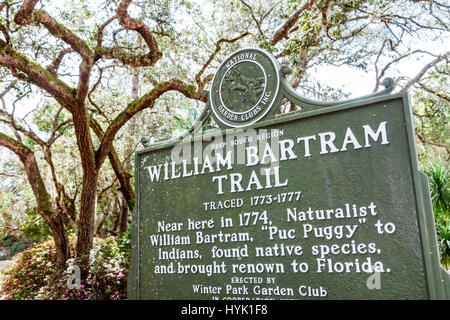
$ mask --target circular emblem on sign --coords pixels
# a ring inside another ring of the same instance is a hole
[[[214,116],[220,125],[224,125],[228,127],[243,127],[254,123],[261,120],[271,113],[280,100],[279,80],[279,65],[275,58],[269,53],[263,50],[250,48],[252,49],[243,49],[235,52],[224,61],[219,68],[214,77],[210,91],[210,105]]]

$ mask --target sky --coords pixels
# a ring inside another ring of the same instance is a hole
[[[335,67],[335,66],[320,65],[313,68],[309,72],[313,78],[335,89],[340,89],[344,92],[350,93],[350,98],[354,98],[366,95],[372,92],[375,86],[375,76],[373,71],[369,73],[346,66]],[[423,65],[434,58],[430,56],[424,56],[422,61],[403,63],[398,66],[395,74],[400,74],[411,78],[418,72]],[[416,39],[410,38],[416,48],[425,48],[436,53],[441,53],[449,49],[449,43],[437,43],[428,39]],[[20,105],[15,112],[18,117],[22,117],[30,111],[36,104],[40,103],[38,99],[32,98],[21,100]],[[182,14],[175,18],[184,22],[178,24],[180,28],[198,28],[195,21],[189,16]],[[0,172],[2,169],[2,161],[6,159],[10,154],[9,150],[0,147]],[[56,7],[61,7],[65,5],[66,0],[53,0],[46,3]],[[208,9],[210,2],[207,0],[194,0],[204,8],[205,14],[208,14]],[[89,1],[88,5],[95,5],[95,1]],[[393,74],[388,72],[385,76],[389,76]],[[175,5],[179,0],[173,0]],[[7,103],[11,106],[11,100]]]
[[[373,71],[369,73],[346,66],[337,67],[328,65],[321,65],[312,68],[309,72],[312,77],[317,80],[324,83],[333,88],[342,90],[349,93],[352,98],[365,95],[371,93],[375,86],[375,75]],[[425,56],[423,60],[415,63],[411,62],[399,64],[397,73],[408,77],[413,77],[420,69],[424,64],[433,59],[431,56]],[[409,40],[413,43],[413,47],[421,48],[425,48],[436,53],[441,53],[449,49],[448,43],[438,43],[424,39],[416,39],[412,38]],[[178,28],[191,28],[200,30],[193,18],[182,11],[178,10],[175,16]],[[205,15],[209,15],[212,9],[211,1],[205,0],[191,0],[191,2],[197,2],[201,7]],[[67,0],[51,0],[52,7],[60,7],[64,6]],[[25,107],[17,111],[19,116],[27,113],[29,109]],[[36,105],[35,100],[29,101],[24,100],[24,104],[31,106]],[[171,0],[174,7],[177,7],[177,3],[182,0]],[[89,5],[95,6],[95,1],[88,1]]]
[[[336,67],[332,66],[321,65],[313,68],[309,73],[317,80],[327,84],[329,86],[350,93],[350,98],[353,98],[371,93],[375,86],[375,77],[373,72],[369,73],[345,66]],[[426,62],[430,61],[434,58],[430,56],[425,56],[421,62],[412,62],[404,63],[399,65],[397,74],[401,74],[408,77],[413,77]],[[419,48],[424,48],[437,53],[441,53],[449,49],[448,43],[438,43],[424,39],[414,39],[409,39]],[[22,99],[20,108],[16,111],[17,116],[23,116],[31,110],[40,101],[35,99]],[[198,28],[195,21],[189,16],[182,14],[175,18],[180,21],[183,21],[178,24],[180,28]],[[210,3],[206,0],[196,0],[196,2],[201,5],[206,15],[211,9]],[[64,6],[65,0],[52,0],[52,6]],[[0,147],[0,158],[6,153],[5,149]],[[91,1],[88,5],[95,5],[95,1]],[[181,0],[173,0],[174,5]],[[388,72],[386,76],[390,75]]]

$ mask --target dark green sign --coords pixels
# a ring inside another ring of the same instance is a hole
[[[445,299],[450,297],[449,276],[439,265],[433,219],[426,177],[418,171],[410,109],[407,94],[383,95],[336,105],[317,104],[297,96],[285,84],[282,76],[280,91],[303,109],[297,112],[253,124],[242,129],[217,130],[191,135],[179,142],[171,142],[150,147],[136,154],[136,182],[137,206],[133,216],[133,237],[132,266],[129,281],[129,298],[135,299]],[[246,99],[239,92],[229,93],[222,104],[232,111],[246,112],[253,108],[265,89]],[[227,62],[249,70],[257,77],[261,76],[256,63],[228,58]],[[232,66],[221,72],[224,80],[232,70]]]

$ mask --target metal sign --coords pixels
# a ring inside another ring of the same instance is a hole
[[[181,140],[150,146],[136,154],[136,183],[137,205],[133,214],[132,255],[128,295],[132,299],[448,299],[450,295],[449,275],[439,265],[433,216],[426,177],[418,171],[410,107],[407,93],[387,94],[392,88],[392,82],[386,82],[386,91],[374,95],[339,103],[320,103],[300,97],[286,83],[287,66],[269,73],[265,65],[276,66],[268,54],[256,49],[245,49],[227,58],[220,68],[213,82],[209,102],[213,115],[227,127],[235,128],[193,133]],[[300,111],[259,121],[268,115],[282,95],[301,107]],[[241,118],[259,106],[267,92],[273,92],[265,108],[249,119]],[[227,108],[229,112],[239,116],[232,119],[220,113],[220,107]],[[271,83],[269,74],[277,76],[279,71],[279,84]],[[253,79],[242,77],[242,73],[253,74]]]

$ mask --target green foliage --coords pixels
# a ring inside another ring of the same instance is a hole
[[[450,174],[447,167],[442,164],[436,163],[431,165],[424,170],[429,179],[431,197],[435,218],[435,223],[439,249],[440,255],[440,262],[448,271],[448,265],[450,262]]]
[[[118,300],[126,298],[126,276],[128,272],[129,260],[129,247],[125,238],[109,237],[105,239],[96,239],[93,249],[90,252],[89,256],[82,257],[68,260],[68,265],[75,265],[80,268],[83,279],[79,288],[69,289],[66,285],[72,274],[66,272],[63,276],[61,286],[63,290],[61,298],[71,300]]]
[[[120,252],[123,252],[123,255],[122,255],[124,263],[128,263],[130,262],[131,242],[131,225],[128,225],[127,230],[123,235],[119,237],[118,242],[118,247]]]
[[[450,106],[448,94],[448,84],[450,80],[448,66],[444,65],[438,66],[433,70],[428,73],[421,83],[420,90],[416,90],[413,95],[413,104],[415,127],[416,134],[421,144],[418,149],[419,153],[419,160],[423,163],[427,163],[431,160],[438,159],[441,161],[449,161],[449,156],[448,147],[450,140],[450,126],[448,125],[450,118]]]
[[[0,290],[0,297],[7,300],[32,300],[42,298],[44,295],[46,299],[51,297],[47,293],[53,293],[58,290],[55,284],[59,282],[58,275],[58,271],[56,267],[56,257],[53,240],[47,240],[31,248],[24,251],[16,256],[11,267],[5,272]]]
[[[33,117],[33,122],[38,128],[41,132],[50,133],[52,132],[52,128],[54,119],[58,114],[57,123],[61,123],[69,118],[68,112],[65,110],[61,110],[59,113],[60,106],[55,103],[47,103],[41,108],[35,111]],[[61,133],[65,128],[64,126],[57,131],[57,133]]]
[[[447,271],[450,263],[450,224],[449,219],[445,218],[446,217],[439,216],[436,221],[436,229],[438,237],[438,241],[440,256],[440,261]]]
[[[4,256],[0,256],[0,260],[3,259],[8,259],[15,256],[15,255],[31,246],[32,242],[32,241],[26,238],[22,238],[22,237],[19,239],[15,237],[8,235],[1,239],[0,240],[0,245],[4,254],[6,254]]]
[[[22,183],[20,181],[9,179],[2,189],[0,185],[0,238],[10,235],[15,238],[19,238],[23,236],[22,233],[23,229],[29,220],[28,213],[32,212],[35,205],[34,198],[31,188],[28,183]]]
[[[22,232],[22,236],[30,239],[37,240],[41,240],[46,238],[51,235],[51,231],[48,225],[41,220],[39,214],[36,209],[32,209],[28,211],[28,216],[24,222],[21,227]]]
[[[428,167],[425,172],[429,179],[431,198],[435,215],[443,215],[450,218],[450,174],[446,166],[437,163]]]
[[[12,265],[5,273],[0,288],[0,297],[7,300],[41,300],[46,299],[93,300],[126,299],[126,276],[128,272],[130,243],[130,235],[128,231],[121,237],[111,237],[104,239],[95,239],[93,248],[88,256],[69,260],[68,265],[75,265],[79,267],[83,276],[80,288],[70,289],[66,286],[71,280],[72,273],[62,272],[56,268],[56,260],[55,247],[53,239],[46,240],[19,254],[14,260]],[[72,255],[75,247],[75,237],[71,237],[71,243]]]

